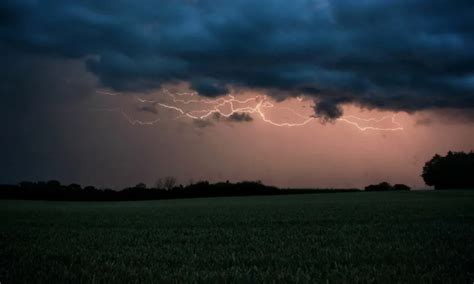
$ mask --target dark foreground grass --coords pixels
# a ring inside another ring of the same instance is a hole
[[[149,201],[143,202],[107,202],[101,203],[17,201],[0,201],[0,283],[69,282],[260,282],[407,282],[472,283],[474,276],[474,191],[438,191],[434,192],[397,192],[326,194]]]

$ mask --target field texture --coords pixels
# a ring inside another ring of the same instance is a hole
[[[136,202],[68,202],[0,201],[0,283],[71,282],[236,282],[380,282],[407,282],[470,283],[474,280],[474,191],[438,191],[434,192],[392,192],[320,194],[256,197],[214,198]]]

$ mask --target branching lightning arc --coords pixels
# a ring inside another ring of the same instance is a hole
[[[299,127],[304,126],[317,119],[315,116],[306,116],[299,113],[293,109],[286,107],[276,107],[266,95],[257,95],[253,97],[242,99],[238,99],[233,95],[230,94],[224,97],[213,99],[207,99],[199,98],[195,92],[183,93],[172,93],[168,90],[164,88],[164,94],[169,98],[169,102],[164,102],[156,100],[150,100],[139,97],[134,98],[139,102],[150,104],[154,106],[174,111],[178,114],[174,119],[186,118],[196,120],[204,120],[216,115],[228,118],[237,113],[253,114],[259,116],[264,122],[277,127]],[[335,122],[343,122],[355,127],[361,131],[373,130],[380,131],[400,131],[404,129],[402,125],[395,120],[395,115],[385,116],[381,118],[362,118],[352,115],[337,118]],[[277,122],[267,117],[265,110],[273,108],[281,108],[291,112],[301,121],[298,122]],[[111,111],[118,111],[131,125],[153,125],[163,120],[159,118],[153,120],[145,121],[133,118],[121,108],[109,109]],[[386,121],[390,122],[394,127],[386,127],[366,126],[363,124],[379,124]],[[118,93],[102,90],[96,92],[103,95],[116,96],[120,94]],[[186,110],[186,106],[204,106],[194,110]],[[302,101],[302,98],[297,98],[298,101]],[[227,107],[226,112],[222,109]],[[253,104],[251,107],[247,104]]]

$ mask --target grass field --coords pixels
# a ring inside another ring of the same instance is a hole
[[[427,192],[393,192],[318,194],[279,196],[189,199],[134,202],[83,202],[0,201],[0,283],[69,282],[251,282],[410,282],[471,283],[474,279],[474,191],[431,191]]]

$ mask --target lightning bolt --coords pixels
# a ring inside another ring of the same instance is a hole
[[[215,114],[228,118],[237,113],[244,113],[257,115],[264,122],[277,127],[299,127],[304,126],[317,119],[317,117],[302,115],[293,109],[286,107],[277,107],[269,101],[268,97],[264,95],[257,95],[253,97],[244,99],[238,99],[234,96],[230,94],[225,97],[214,99],[195,98],[198,94],[194,92],[173,93],[166,89],[162,91],[170,98],[170,102],[162,102],[155,100],[149,100],[138,97],[135,98],[138,102],[151,104],[156,107],[159,107],[177,112],[179,114],[173,119],[187,118],[195,120],[203,120],[208,118]],[[335,122],[343,122],[355,127],[361,131],[373,130],[376,131],[400,131],[404,129],[402,125],[395,120],[395,115],[387,116],[378,119],[374,118],[362,118],[352,115],[337,118]],[[292,113],[302,121],[299,122],[277,122],[267,117],[264,110],[272,108],[285,109]],[[144,121],[132,118],[121,107],[118,111],[131,125],[153,125],[161,121],[159,118],[154,120]],[[377,124],[388,121],[396,127],[388,127],[362,126],[368,123]],[[108,91],[100,90],[96,92],[103,95],[116,96],[120,94]],[[188,111],[185,107],[202,105],[206,107]],[[240,106],[254,102],[255,106]],[[226,106],[231,109],[228,111],[222,111]],[[298,96],[297,100],[300,102],[304,99]]]
[[[364,131],[368,130],[389,131],[400,131],[405,129],[403,127],[399,122],[395,121],[395,115],[389,116],[385,116],[379,119],[371,118],[367,119],[361,118],[351,115],[349,116],[345,116],[341,118],[338,119],[338,121],[342,121],[352,125],[358,128],[359,130]],[[357,120],[367,122],[374,122],[379,123],[386,120],[390,120],[392,124],[396,125],[396,127],[390,128],[381,128],[369,126],[363,127],[361,126],[356,122]]]

